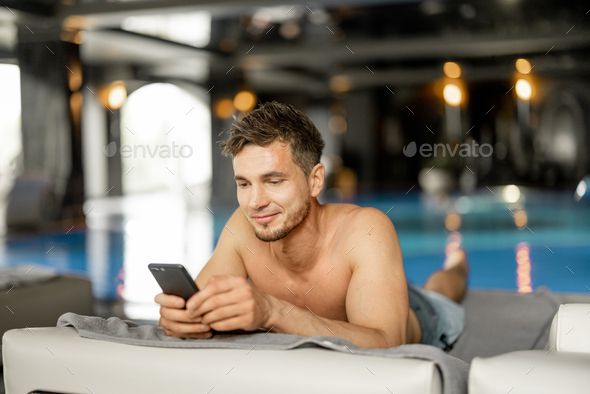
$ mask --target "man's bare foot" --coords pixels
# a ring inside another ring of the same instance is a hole
[[[447,256],[444,262],[443,267],[444,270],[448,270],[455,269],[463,272],[468,275],[469,270],[466,254],[463,249],[455,249],[457,250],[450,251]]]
[[[458,248],[451,250],[447,249],[447,256],[442,269],[435,271],[428,279],[423,289],[437,292],[458,303],[462,301],[466,293],[469,269],[465,252]]]

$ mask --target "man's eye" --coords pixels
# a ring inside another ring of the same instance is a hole
[[[272,181],[268,183],[271,183],[273,185],[277,185],[283,182],[281,181]],[[245,183],[240,183],[242,184],[238,184],[238,186],[243,187],[247,186],[247,184]]]

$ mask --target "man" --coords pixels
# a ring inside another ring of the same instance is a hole
[[[409,343],[426,343],[448,350],[461,333],[464,325],[464,311],[459,303],[465,294],[468,269],[465,254],[460,248],[449,253],[442,269],[432,274],[423,289],[407,284],[398,237],[391,220],[378,209],[350,204],[319,204],[316,198],[322,189],[325,169],[320,160],[324,143],[318,130],[307,116],[290,105],[272,102],[261,106],[233,125],[230,139],[222,144],[223,155],[232,155],[239,205],[225,226],[212,256],[195,280],[200,290],[185,303],[180,297],[159,293],[154,300],[161,305],[159,323],[168,335],[186,338],[211,338],[212,330],[221,331],[266,329],[274,332],[308,336],[333,336],[343,338],[361,348],[389,348]]]

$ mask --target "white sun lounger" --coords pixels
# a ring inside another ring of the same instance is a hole
[[[98,394],[159,393],[190,394],[249,393],[387,393],[442,394],[441,374],[434,362],[416,359],[395,359],[351,354],[320,348],[299,348],[288,350],[267,350],[166,348],[130,345],[80,337],[74,327],[46,327],[42,328],[9,330],[3,337],[3,344],[5,385],[7,394],[25,394],[37,389],[55,393],[89,393]]]
[[[396,359],[350,354],[313,347],[285,350],[203,349],[183,349],[136,346],[80,337],[74,327],[43,327],[43,328],[9,330],[3,337],[4,373],[7,394],[28,393],[34,390],[42,390],[55,393],[124,393],[135,392],[148,393],[239,393],[293,392],[323,393],[328,392],[359,393],[442,393],[443,383],[439,369],[432,361],[413,359]],[[590,384],[590,337],[585,333],[590,333],[590,304],[564,304],[554,317],[546,350],[517,351],[487,358],[473,358],[469,377],[469,393],[586,393]]]
[[[470,394],[487,394],[498,393],[527,394],[564,393],[573,394],[590,392],[590,304],[562,304],[552,322],[549,338],[545,350],[536,350],[512,352],[489,358],[474,358],[471,364],[468,390]]]

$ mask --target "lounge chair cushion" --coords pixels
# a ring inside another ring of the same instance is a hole
[[[107,392],[112,394],[143,393],[182,393],[209,392],[214,388],[214,393],[324,393],[328,392],[349,393],[430,393],[443,393],[440,373],[435,363],[427,360],[377,357],[339,352],[317,347],[305,347],[287,350],[208,349],[172,348],[131,345],[80,337],[74,327],[46,327],[41,328],[9,330],[3,337],[3,353],[6,360],[4,370],[7,393],[26,393],[36,389],[62,393]]]
[[[588,393],[590,385],[590,356],[583,354],[558,352],[553,349],[549,351],[541,350],[518,351],[487,358],[476,357],[472,361],[469,377],[469,384],[468,393],[473,394],[495,394],[500,393],[523,394],[551,394],[560,393],[577,394]]]
[[[590,304],[580,303],[571,303],[567,304],[562,304],[553,319],[551,326],[547,348],[555,347],[555,350],[559,352],[574,352],[590,354]]]

